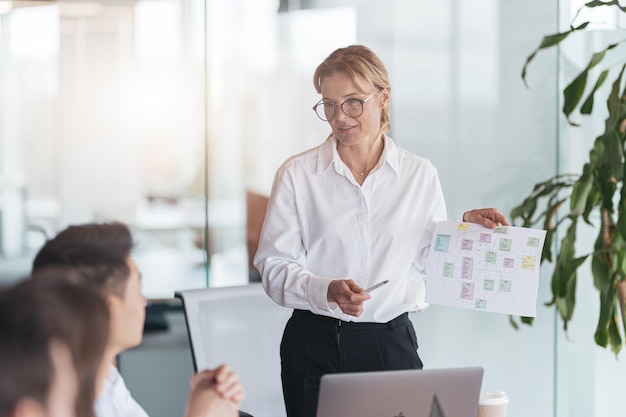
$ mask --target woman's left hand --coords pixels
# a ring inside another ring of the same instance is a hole
[[[506,218],[498,209],[494,208],[484,208],[482,209],[478,209],[470,210],[464,213],[463,217],[463,221],[466,222],[479,224],[492,229],[499,226],[510,226]]]

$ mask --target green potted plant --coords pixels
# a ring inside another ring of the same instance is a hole
[[[536,184],[530,194],[510,212],[510,216],[514,224],[526,227],[540,227],[548,231],[541,261],[555,262],[551,280],[552,299],[547,305],[556,307],[566,330],[573,315],[576,302],[577,271],[590,257],[590,266],[594,285],[600,296],[600,309],[594,339],[599,346],[610,347],[617,357],[623,345],[626,326],[626,189],[625,185],[626,105],[626,90],[623,85],[626,78],[626,55],[617,53],[619,44],[626,41],[622,39],[591,55],[587,65],[563,90],[562,111],[570,124],[577,127],[572,115],[592,115],[594,110],[594,101],[607,90],[605,100],[608,110],[603,132],[597,137],[580,172],[575,174],[560,174]],[[618,15],[626,14],[626,8],[617,1],[594,0],[586,3],[579,9],[568,30],[544,37],[540,45],[528,58],[523,68],[522,78],[526,83],[526,69],[539,51],[562,44],[574,33],[589,34],[594,31],[593,22],[587,21],[574,25],[582,10],[601,7],[614,9]],[[576,254],[577,228],[583,222],[592,225],[597,232],[595,243],[582,255]],[[552,245],[559,240],[558,254],[554,255]],[[522,317],[522,322],[530,324],[533,319]],[[601,88],[608,80],[611,84]]]

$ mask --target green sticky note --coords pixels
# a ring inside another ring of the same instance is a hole
[[[512,243],[512,239],[504,239],[504,238],[500,240],[499,250],[501,251],[505,251],[509,252],[511,251]]]
[[[527,246],[530,247],[539,247],[540,242],[540,238],[534,237],[529,237],[528,239]]]

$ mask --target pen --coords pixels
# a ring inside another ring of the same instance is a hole
[[[378,283],[364,290],[363,293],[369,293],[381,287],[390,281],[386,280],[385,280],[383,281]]]

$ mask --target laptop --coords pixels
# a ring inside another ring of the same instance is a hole
[[[479,397],[483,378],[483,368],[478,367],[430,369],[327,374],[321,378],[317,417],[473,417],[477,415]]]

